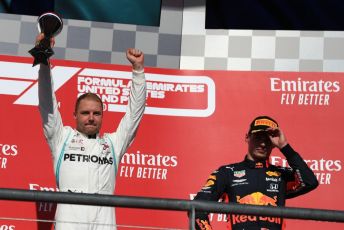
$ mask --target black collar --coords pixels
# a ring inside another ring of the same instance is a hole
[[[97,135],[95,134],[93,135],[87,135],[88,139],[96,139]]]

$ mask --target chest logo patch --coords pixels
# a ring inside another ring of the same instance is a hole
[[[280,172],[274,171],[267,171],[266,174],[271,177],[275,176],[273,177],[278,177],[282,174]]]
[[[241,170],[239,171],[234,171],[234,177],[240,178],[245,176],[246,174],[245,170]]]

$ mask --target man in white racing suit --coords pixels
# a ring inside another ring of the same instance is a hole
[[[128,49],[126,53],[128,59],[132,65],[133,75],[129,99],[126,111],[117,128],[116,132],[99,135],[103,116],[103,105],[101,100],[96,94],[86,93],[77,99],[74,115],[76,122],[76,129],[63,125],[55,95],[51,75],[50,67],[40,63],[39,78],[39,106],[44,128],[44,133],[52,154],[57,185],[60,191],[67,192],[102,194],[113,194],[114,190],[118,165],[122,157],[134,138],[145,109],[146,93],[146,88],[144,72],[144,56],[142,52],[136,49]],[[60,230],[114,230],[116,225],[114,207],[107,207],[65,204],[58,204],[55,216],[55,229]],[[38,35],[37,42],[42,39],[44,35]]]

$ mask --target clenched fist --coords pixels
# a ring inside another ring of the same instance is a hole
[[[143,52],[137,49],[133,48],[129,48],[128,50],[127,48],[126,54],[127,58],[130,62],[132,64],[133,70],[138,71],[142,71],[144,68],[144,56]]]

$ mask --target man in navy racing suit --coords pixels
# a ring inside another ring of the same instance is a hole
[[[99,135],[103,117],[103,104],[101,100],[96,94],[88,93],[81,95],[77,100],[74,113],[76,124],[76,130],[63,124],[53,88],[50,66],[40,64],[38,84],[39,92],[39,107],[43,123],[44,133],[50,148],[52,155],[57,185],[60,191],[69,192],[100,194],[113,194],[114,190],[118,165],[122,157],[133,140],[144,112],[146,99],[146,88],[144,70],[144,54],[139,50],[131,48],[126,51],[127,58],[132,65],[133,76],[127,109],[117,128],[116,132]],[[111,230],[116,229],[114,208],[110,207],[64,204],[58,204],[55,216],[55,230]],[[44,35],[40,34],[37,38],[37,42],[43,39]],[[50,42],[54,44],[54,38]]]
[[[277,122],[268,116],[260,116],[254,119],[246,136],[246,141],[248,144],[248,152],[243,162],[236,163],[222,166],[211,174],[201,191],[196,195],[195,200],[217,201],[221,198],[230,200],[229,202],[253,205],[284,206],[286,199],[295,197],[309,192],[318,186],[318,182],[314,174],[297,152],[288,143],[282,131],[278,126]],[[239,214],[230,214],[228,217],[228,229],[239,230],[279,230],[283,228],[284,224],[282,218],[274,217],[254,216]],[[274,146],[277,147],[286,158],[290,167],[278,167],[270,164],[268,160]],[[196,229],[212,229],[207,212],[196,212]]]

